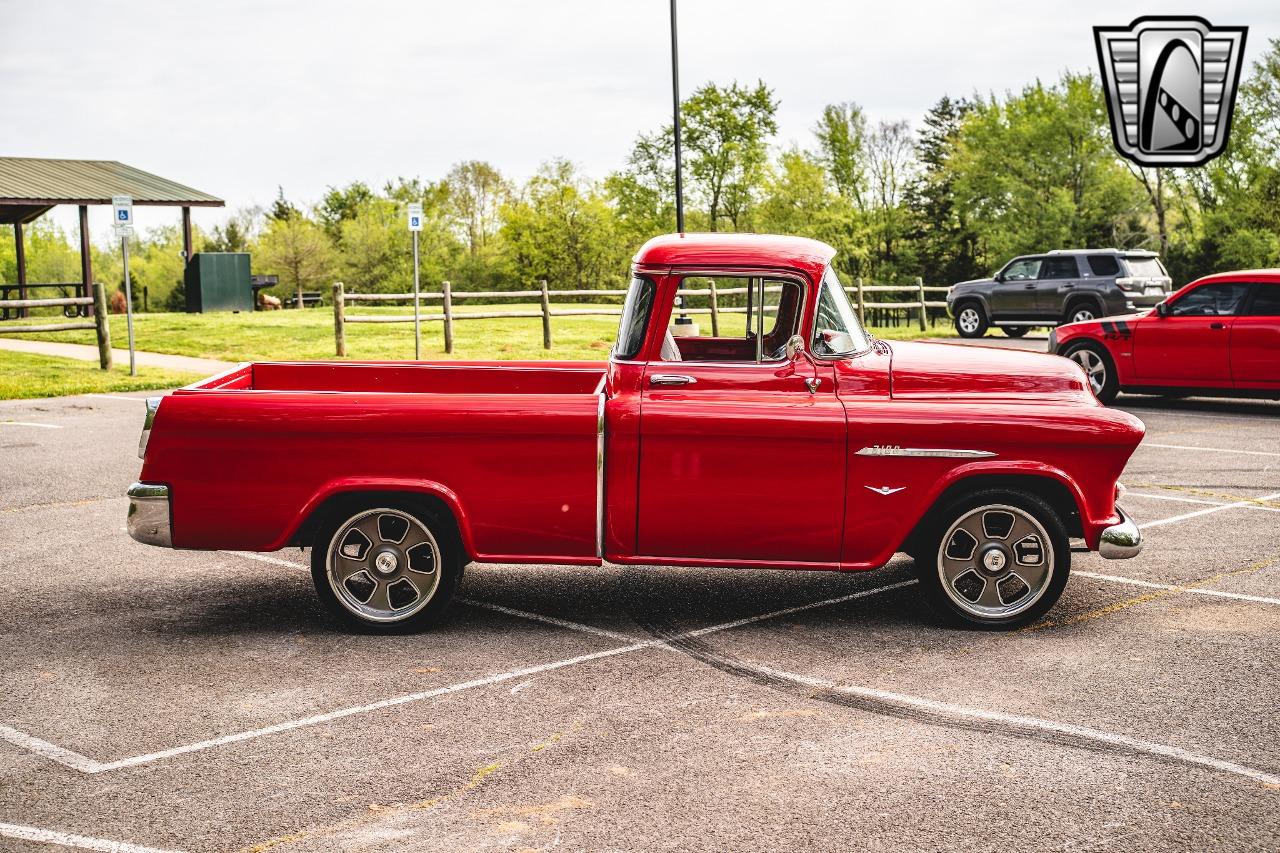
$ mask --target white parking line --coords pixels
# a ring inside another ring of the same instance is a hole
[[[60,429],[64,427],[58,425],[33,422],[9,421],[0,421],[0,426],[9,426],[28,427],[50,429]]]
[[[1164,449],[1172,449],[1192,451],[1199,451],[1271,457],[1280,458],[1280,452],[1270,452],[1195,446],[1174,445],[1148,442],[1144,442],[1139,446]]]
[[[97,393],[87,393],[82,396],[100,399],[131,402],[132,403],[140,403],[145,401],[146,397],[138,397]]]
[[[1218,505],[1172,517],[1143,523],[1138,525],[1140,529],[1147,529],[1178,522],[1230,509],[1240,508],[1255,505],[1257,501],[1269,501],[1280,497],[1280,493],[1266,495],[1254,500],[1248,500]]]
[[[1280,605],[1280,598],[1273,598],[1221,591],[1204,588],[1164,584],[1112,575],[1076,570],[1071,573],[1078,576],[1124,584],[1156,589],[1175,591],[1213,597],[1238,600],[1271,605]]]
[[[179,853],[175,851],[140,846],[124,842],[89,837],[26,826],[4,823],[0,823],[0,836],[15,839],[51,844],[69,848],[97,851],[104,853]]]
[[[1280,786],[1280,776],[1239,764],[1177,747],[1087,727],[1040,718],[966,706],[864,686],[850,685],[744,662],[735,658],[731,662],[734,668],[750,671],[776,679],[789,681],[797,685],[866,698],[910,709],[922,710],[942,716],[964,719],[975,719],[999,723],[1003,726],[1024,731],[1057,733],[1124,748],[1155,756],[1165,757],[1223,772],[1244,777],[1267,784]],[[594,634],[598,629],[564,620],[555,620],[561,626]],[[540,621],[546,621],[550,618],[538,614],[509,610],[514,615],[521,615]],[[809,608],[803,606],[775,612],[774,616]],[[695,636],[700,632],[688,632],[672,640]],[[895,588],[909,585],[913,580],[891,585]],[[664,642],[661,646],[673,651],[681,650]],[[726,626],[715,626],[714,630],[724,630]]]
[[[1134,497],[1179,502],[1198,504],[1214,506],[1224,506],[1227,502],[1172,496],[1133,492],[1131,490],[1125,493],[1125,497]]]
[[[480,687],[488,686],[642,649],[667,645],[663,640],[642,641],[557,661],[535,665],[416,693],[393,697],[376,702],[283,722],[262,728],[239,732],[160,751],[107,762],[99,762],[9,727],[0,727],[0,738],[37,753],[72,769],[91,774],[101,773],[151,763],[185,754],[333,721],[341,718]],[[912,579],[802,605],[785,608],[692,631],[680,636],[700,636],[786,615],[833,605],[901,588],[916,583]],[[595,634],[602,630],[493,605],[491,609]],[[276,559],[280,564],[299,569],[306,567]]]
[[[308,571],[310,570],[308,566],[279,558],[256,552],[242,551],[220,551],[219,553],[228,554],[247,559],[275,565]]]

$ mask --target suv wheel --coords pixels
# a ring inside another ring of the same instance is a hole
[[[1001,328],[1005,335],[1011,338],[1020,338],[1024,336],[1030,331],[1031,327],[1023,326],[1007,326]]]
[[[1099,315],[1098,308],[1091,302],[1077,302],[1068,306],[1062,322],[1067,323],[1084,322],[1098,319]]]
[[[1061,596],[1069,575],[1071,554],[1065,527],[1055,511],[1042,498],[1024,491],[986,490],[957,499],[933,514],[921,543],[923,559],[915,564],[923,593],[936,609],[960,625],[1000,630],[1016,628],[1041,618]]]
[[[1116,397],[1119,387],[1114,364],[1105,349],[1096,343],[1088,342],[1066,348],[1062,355],[1078,364],[1085,372],[1090,388],[1100,402],[1110,404]]]
[[[972,301],[960,305],[956,311],[954,325],[957,332],[962,338],[975,338],[982,337],[987,330],[989,324],[980,306]]]

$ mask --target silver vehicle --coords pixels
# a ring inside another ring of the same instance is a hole
[[[1020,337],[1035,327],[1053,326],[1150,308],[1167,298],[1173,282],[1156,253],[1134,250],[1101,249],[1097,250],[1056,250],[1044,254],[1020,256],[1010,261],[992,278],[954,284],[947,295],[947,306],[959,335],[968,338],[980,337],[994,325],[1012,337]]]

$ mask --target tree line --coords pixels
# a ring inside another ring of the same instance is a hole
[[[916,128],[903,121],[872,121],[856,102],[831,103],[815,118],[809,144],[777,144],[779,100],[764,82],[701,85],[682,104],[686,230],[787,233],[815,237],[836,247],[840,273],[880,282],[951,283],[988,274],[1014,255],[1058,248],[1105,247],[1155,249],[1179,284],[1218,270],[1280,265],[1280,43],[1278,39],[1252,65],[1239,93],[1230,143],[1224,155],[1197,169],[1143,169],[1119,158],[1112,144],[1105,102],[1096,76],[1069,72],[1052,82],[1034,81],[1015,93],[940,97]],[[463,161],[438,180],[399,177],[377,188],[360,181],[332,187],[315,203],[294,202],[281,189],[270,209],[239,209],[223,224],[195,236],[198,251],[252,251],[254,272],[279,274],[284,289],[321,290],[337,279],[356,291],[406,291],[411,285],[411,253],[403,212],[410,201],[424,205],[421,251],[424,282],[449,279],[457,289],[522,289],[543,278],[554,288],[622,287],[634,249],[651,236],[674,231],[673,136],[669,125],[638,133],[625,164],[602,179],[592,179],[566,159],[547,162],[528,180],[514,181],[489,162]],[[131,250],[133,276],[151,292],[151,308],[181,309],[181,239],[176,226],[140,234]],[[30,281],[74,281],[79,270],[72,236],[45,219],[29,227]],[[98,280],[115,283],[121,277],[118,248],[93,248]],[[16,280],[12,241],[0,237],[0,279]]]

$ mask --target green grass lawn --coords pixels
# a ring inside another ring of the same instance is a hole
[[[335,358],[333,308],[323,307],[312,309],[207,315],[164,313],[139,314],[135,318],[135,339],[139,350],[233,361]],[[553,349],[543,350],[541,320],[535,318],[454,320],[454,358],[489,360],[535,359],[604,360],[616,336],[617,316],[552,317]],[[413,355],[413,323],[347,323],[346,336],[348,357],[359,359],[411,359]],[[923,333],[914,325],[870,330],[879,337],[889,339],[953,336],[949,322]],[[444,359],[442,322],[422,323],[422,354],[424,359]],[[93,331],[28,334],[28,338],[94,344]],[[508,304],[500,306],[464,305],[454,308],[457,314],[510,310],[537,310],[537,304]],[[405,314],[405,307],[348,306],[346,315]],[[114,315],[110,324],[113,347],[126,346],[125,319]],[[439,313],[439,305],[426,305],[423,314]],[[579,306],[555,302],[555,308],[612,306]],[[705,326],[710,319],[702,315],[696,319]],[[0,336],[6,325],[18,324],[0,322]]]
[[[129,377],[127,365],[114,365],[111,371],[101,371],[96,362],[0,350],[0,399],[26,399],[88,393],[101,393],[179,387],[204,377],[196,375],[146,367],[138,369],[138,377]]]

